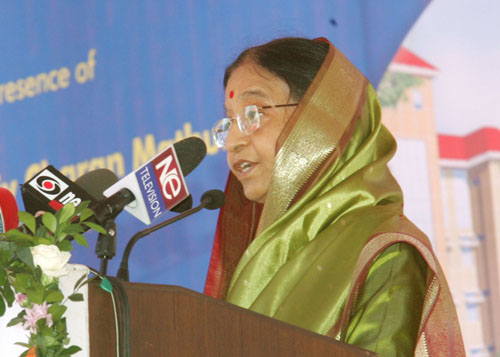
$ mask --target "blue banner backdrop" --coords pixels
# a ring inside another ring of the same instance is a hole
[[[297,0],[265,1],[88,1],[3,2],[0,17],[4,34],[0,40],[0,184],[14,192],[22,209],[19,186],[46,165],[52,164],[73,180],[91,170],[102,167],[111,169],[120,177],[133,170],[173,141],[192,135],[200,135],[208,145],[208,154],[204,161],[186,180],[196,204],[203,191],[214,188],[223,189],[228,172],[224,153],[218,151],[208,133],[215,120],[224,115],[222,78],[225,67],[246,47],[284,36],[328,37],[366,74],[375,86],[403,38],[430,0],[398,2],[390,0],[368,1],[323,0],[314,2]],[[204,211],[177,224],[159,231],[139,243],[131,256],[131,281],[180,285],[197,290],[202,290],[209,259],[218,212]],[[117,219],[119,229],[117,257],[110,264],[109,273],[114,275],[122,252],[129,238],[137,231],[146,227],[126,212]],[[95,234],[87,234],[90,249],[76,248],[72,261],[98,267],[94,254]]]

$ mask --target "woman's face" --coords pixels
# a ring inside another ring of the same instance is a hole
[[[226,142],[228,166],[243,186],[245,196],[250,200],[263,203],[266,197],[271,180],[274,162],[276,141],[290,116],[294,108],[286,107],[260,110],[262,114],[260,128],[248,136],[240,132],[235,121],[228,134]],[[263,68],[252,63],[248,62],[242,64],[233,71],[227,83],[225,94],[225,105],[227,117],[236,117],[237,113],[244,116],[244,108],[249,105],[255,105],[259,107],[266,106],[284,104],[288,103],[290,98],[290,90],[286,82],[272,74]]]

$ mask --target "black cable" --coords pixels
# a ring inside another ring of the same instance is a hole
[[[117,341],[117,355],[123,357],[130,357],[130,307],[127,294],[125,289],[120,281],[114,277],[104,276],[92,268],[88,267],[90,271],[100,278],[102,281],[107,280],[111,285],[111,289],[105,288],[101,283],[101,288],[111,294],[112,296],[115,318],[116,329],[118,330]],[[115,305],[115,300],[118,301],[118,309]]]
[[[128,297],[126,290],[120,280],[116,279],[118,278],[107,276],[108,280],[110,281],[113,286],[113,292],[119,302],[119,315],[118,313],[120,328],[120,349],[122,357],[130,357],[130,307]]]

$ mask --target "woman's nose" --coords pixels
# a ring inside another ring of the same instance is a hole
[[[239,129],[236,120],[233,121],[226,138],[226,149],[229,151],[237,151],[249,143],[250,140],[249,135],[243,134]]]

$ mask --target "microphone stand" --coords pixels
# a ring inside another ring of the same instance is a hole
[[[132,249],[136,242],[142,238],[164,227],[176,222],[197,212],[206,207],[208,209],[216,209],[223,205],[224,201],[224,194],[218,190],[209,190],[202,197],[200,205],[187,210],[172,218],[166,220],[156,225],[138,232],[129,240],[123,254],[121,264],[116,276],[119,279],[125,281],[129,281],[129,275],[128,260]]]
[[[116,240],[117,228],[114,219],[123,209],[126,205],[135,200],[133,193],[129,189],[123,188],[112,195],[97,203],[95,206],[91,207],[94,211],[95,217],[98,224],[101,224],[106,231],[106,233],[99,233],[95,251],[98,258],[101,259],[100,272],[103,276],[107,276],[107,271],[108,261],[114,257],[116,253]]]
[[[98,258],[101,259],[100,272],[103,276],[107,276],[107,271],[108,261],[114,257],[116,253],[116,224],[112,217],[104,222],[103,227],[106,231],[106,234],[102,233],[99,233],[98,238],[96,245],[95,252]]]

